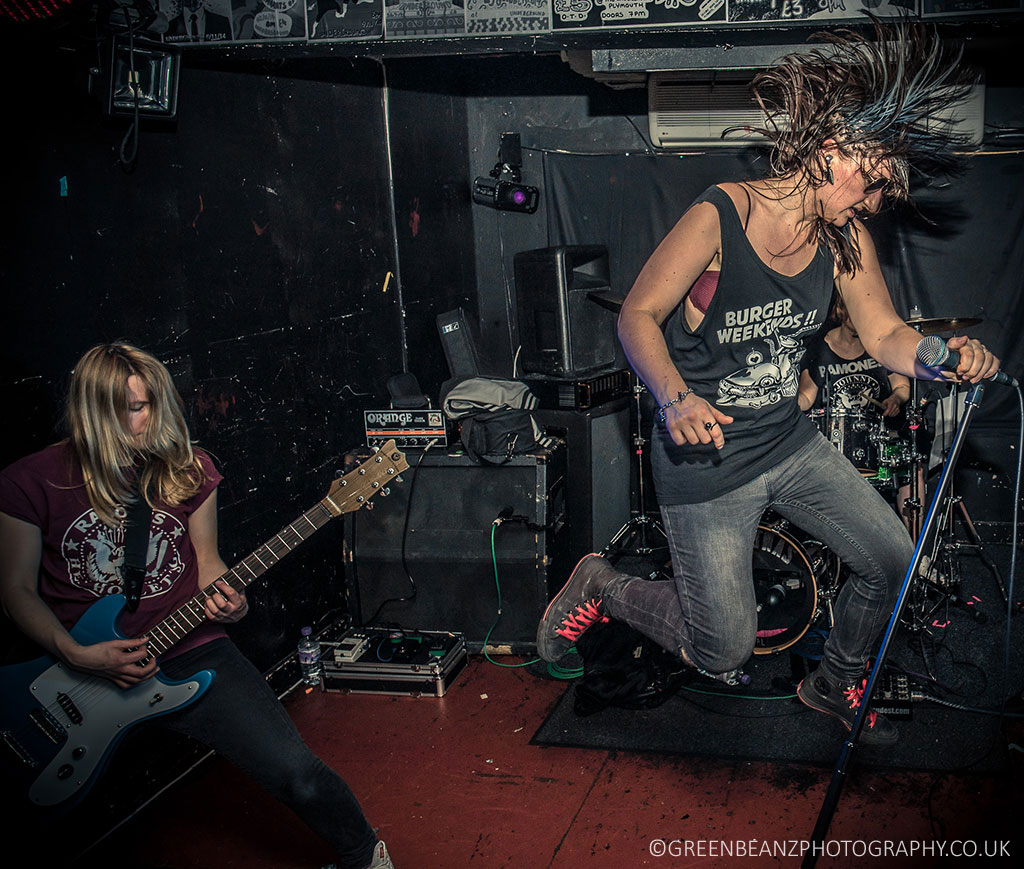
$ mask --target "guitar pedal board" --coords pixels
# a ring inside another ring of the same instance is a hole
[[[324,688],[327,692],[388,694],[443,697],[455,679],[469,661],[464,635],[450,632],[418,631],[371,627],[354,627],[346,630],[337,640],[321,638]]]

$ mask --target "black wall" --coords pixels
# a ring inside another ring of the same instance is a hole
[[[67,371],[88,345],[122,338],[149,350],[168,363],[186,403],[194,438],[214,455],[226,478],[219,495],[222,554],[230,566],[322,497],[348,450],[362,441],[362,409],[384,401],[386,377],[401,369],[401,322],[397,291],[382,292],[387,272],[396,271],[379,65],[346,60],[319,67],[297,62],[226,70],[188,66],[182,72],[178,121],[172,128],[141,129],[136,170],[126,173],[118,157],[127,124],[105,122],[85,89],[84,54],[33,54],[33,86],[20,91],[7,112],[17,130],[17,168],[8,176],[0,276],[8,298],[0,333],[6,430],[3,463],[52,441]],[[252,614],[233,631],[259,667],[266,667],[287,653],[303,624],[314,624],[342,602],[339,523],[334,523],[254,586]],[[7,81],[16,80],[13,62],[4,72]]]

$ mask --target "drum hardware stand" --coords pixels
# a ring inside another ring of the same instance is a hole
[[[637,508],[631,511],[631,517],[613,537],[601,554],[607,556],[620,556],[624,554],[631,554],[647,556],[661,549],[667,549],[667,537],[659,521],[647,512],[643,460],[645,446],[648,441],[643,437],[642,428],[641,397],[647,390],[634,374],[633,392],[636,422],[632,440],[635,448],[637,480]],[[658,533],[662,542],[660,546],[653,546],[648,536],[654,531]],[[626,545],[620,545],[625,539]]]
[[[884,668],[890,642],[900,623],[903,611],[922,559],[925,541],[931,536],[948,489],[973,413],[980,404],[984,391],[983,382],[971,386],[966,399],[965,412],[958,425],[935,492],[895,605],[869,676],[851,729],[844,742],[810,840],[810,844],[801,866],[813,867],[823,850],[826,837],[845,782],[846,773],[855,745],[864,725],[864,720],[869,711],[874,689]]]
[[[901,509],[906,508],[909,515],[909,529],[912,540],[917,541],[920,534],[920,522],[923,503],[920,482],[922,466],[927,459],[918,452],[918,429],[923,424],[924,416],[918,398],[919,381],[915,378],[910,378],[910,395],[907,405],[906,417],[910,443],[910,453],[911,457],[909,489],[908,497],[899,505],[901,517],[905,516]]]
[[[957,593],[960,585],[960,558],[968,554],[975,554],[993,576],[1004,604],[1008,604],[1008,591],[998,567],[987,554],[962,496],[955,493],[955,482],[951,481],[942,509],[942,513],[931,554],[932,564],[936,571],[945,570],[946,582],[936,583],[924,578],[923,589],[926,594],[928,587],[937,590],[951,602],[960,606],[965,605]],[[968,536],[966,541],[958,538],[956,527],[958,515]],[[980,615],[976,607],[969,607],[973,617],[978,619]]]

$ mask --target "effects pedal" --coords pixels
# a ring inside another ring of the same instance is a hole
[[[353,630],[332,645],[333,656],[335,664],[348,663],[354,662],[365,650],[369,643],[369,636],[363,632]]]
[[[912,716],[911,706],[912,700],[909,677],[901,673],[890,673],[886,670],[880,677],[875,689],[871,704],[872,710],[891,719],[901,720],[909,720]]]

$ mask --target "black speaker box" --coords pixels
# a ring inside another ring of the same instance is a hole
[[[631,513],[631,464],[633,457],[630,428],[630,410],[628,398],[621,397],[589,410],[540,409],[533,412],[536,420],[546,431],[565,438],[568,451],[568,465],[566,507],[570,554],[573,562],[587,553],[604,549],[629,520]]]
[[[610,366],[616,361],[616,314],[593,298],[594,293],[609,292],[609,269],[607,249],[599,245],[562,246],[519,252],[514,257],[517,318],[520,340],[519,363],[523,371],[561,376],[571,376]]]
[[[464,634],[470,651],[479,652],[485,645],[494,653],[533,654],[536,649],[536,628],[548,601],[568,578],[566,516],[566,448],[561,446],[515,457],[502,466],[479,465],[463,454],[430,453],[409,454],[410,467],[372,511],[362,510],[345,516],[345,551],[348,605],[356,624],[393,625],[417,631],[450,631]]]

